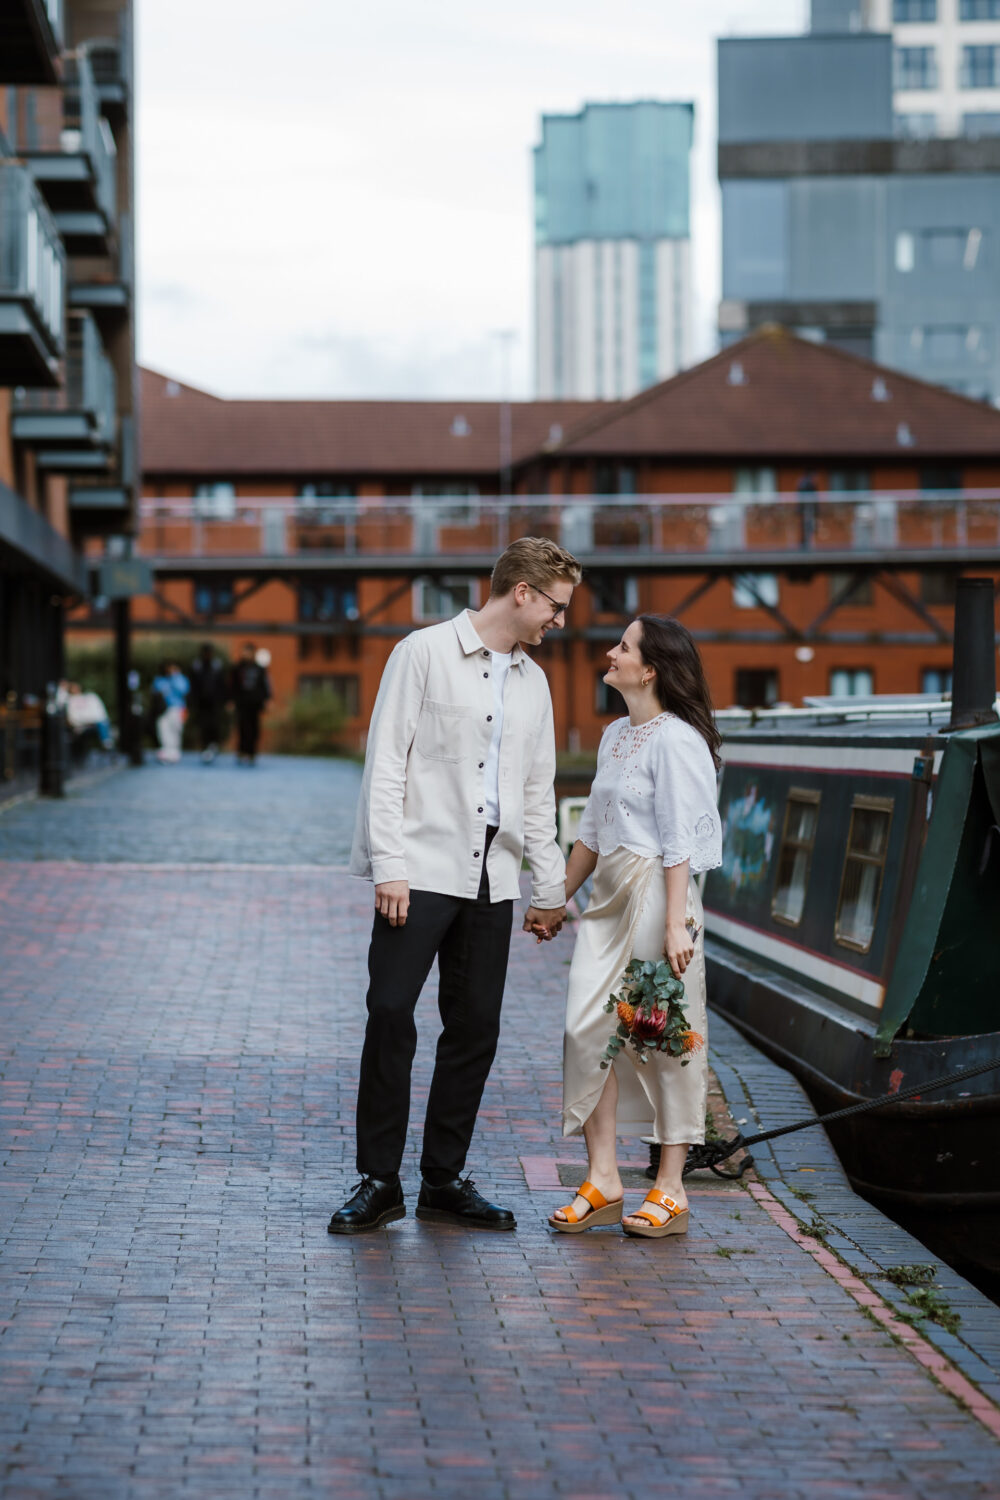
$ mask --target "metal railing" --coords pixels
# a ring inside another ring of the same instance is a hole
[[[64,69],[64,123],[61,142],[63,151],[69,154],[78,154],[87,157],[94,182],[95,200],[111,225],[115,220],[117,203],[116,150],[112,133],[102,113],[91,62],[86,50],[82,49],[66,55]]]
[[[26,167],[0,161],[0,303],[15,301],[27,304],[50,344],[52,353],[59,358],[63,354],[64,325],[65,252],[51,216]]]
[[[350,499],[245,498],[226,494],[202,498],[142,499],[140,545],[146,555],[205,556],[397,556],[457,559],[497,554],[516,537],[541,534],[552,537],[584,560],[688,556],[766,558],[873,559],[888,553],[985,553],[1000,562],[1000,489],[961,492],[831,493],[769,496],[715,495],[476,497],[457,502],[449,497],[369,497]]]
[[[33,389],[15,392],[14,413],[82,414],[89,418],[91,440],[95,446],[112,446],[115,437],[117,389],[114,368],[105,352],[94,320],[88,313],[73,313],[69,317],[66,344],[65,381],[61,388],[54,390]]]

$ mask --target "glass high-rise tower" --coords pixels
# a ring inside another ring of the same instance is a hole
[[[620,104],[588,104],[576,115],[544,115],[541,142],[534,150],[535,218],[535,391],[540,398],[624,398],[677,372],[688,362],[691,330],[689,165],[694,113],[693,104],[638,101]]]

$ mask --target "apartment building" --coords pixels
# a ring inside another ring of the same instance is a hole
[[[689,165],[694,111],[691,103],[637,102],[587,105],[576,115],[543,115],[542,138],[534,153],[535,231],[535,339],[536,393],[539,398],[622,399],[675,373],[689,363],[692,316]]]
[[[48,685],[62,675],[64,609],[89,591],[83,554],[89,538],[122,538],[133,529],[137,479],[134,320],[131,0],[5,0],[0,15],[0,776],[8,782],[36,760],[39,717]]]
[[[513,536],[554,535],[579,556],[586,572],[566,625],[537,653],[552,686],[558,742],[564,749],[594,749],[621,700],[603,684],[605,653],[630,618],[644,610],[677,614],[699,641],[717,706],[799,702],[808,694],[943,691],[949,683],[951,598],[956,577],[971,570],[1000,578],[1000,412],[772,326],[627,402],[522,402],[510,408],[514,494],[500,495],[501,409],[496,402],[225,401],[153,372],[143,372],[144,485],[137,546],[155,574],[155,593],[134,603],[136,629],[162,639],[204,637],[235,652],[246,639],[270,651],[277,712],[300,694],[331,693],[343,705],[350,742],[362,743],[381,673],[394,643],[410,630],[483,603],[494,558]],[[108,625],[93,611],[75,623],[82,640]]]

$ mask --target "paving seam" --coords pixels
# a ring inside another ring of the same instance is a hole
[[[803,1231],[803,1245],[813,1253],[810,1232],[819,1227],[825,1247],[865,1283],[899,1326],[912,1332],[913,1306],[907,1300],[905,1290],[884,1278],[894,1266],[936,1263],[935,1284],[962,1319],[961,1333],[955,1334],[924,1318],[918,1335],[933,1351],[935,1360],[945,1359],[1000,1418],[1000,1310],[972,1285],[929,1253],[926,1247],[853,1191],[824,1129],[816,1126],[809,1131],[752,1146],[754,1165],[764,1190]],[[710,1061],[734,1119],[752,1131],[778,1127],[815,1114],[811,1102],[793,1075],[759,1051],[724,1018],[713,1012],[711,1022]],[[808,1182],[807,1200],[799,1196]]]

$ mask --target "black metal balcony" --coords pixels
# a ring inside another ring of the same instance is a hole
[[[5,0],[0,7],[0,84],[25,85],[53,85],[59,81],[57,62],[62,46],[62,0]]]
[[[116,252],[101,263],[89,261],[82,275],[79,263],[71,268],[73,277],[68,287],[68,304],[71,309],[91,312],[106,335],[127,316],[132,303],[134,279],[134,268],[131,215],[124,213],[119,216]]]
[[[38,468],[61,473],[106,472],[117,440],[116,385],[113,367],[103,348],[95,322],[87,313],[70,313],[68,320],[64,386],[57,390],[26,390],[15,393],[10,430],[14,442],[35,448]]]
[[[52,219],[25,167],[0,161],[0,386],[54,386],[60,379],[59,363],[64,353],[64,312],[65,254]]]
[[[23,154],[54,215],[57,227],[70,255],[104,255],[110,253],[115,241],[116,201],[116,151],[110,127],[102,115],[90,60],[84,49],[65,57],[62,118],[58,137],[28,139]]]
[[[69,490],[70,517],[74,536],[78,539],[84,536],[119,533],[130,529],[137,487],[136,449],[133,417],[125,415],[120,418],[117,448],[112,456],[106,473],[89,477],[81,475],[71,480]]]
[[[115,39],[96,38],[87,44],[87,51],[91,64],[100,106],[104,114],[110,118],[121,119],[128,116],[132,94],[132,65],[133,53],[129,12],[125,11],[119,15],[119,37]]]

